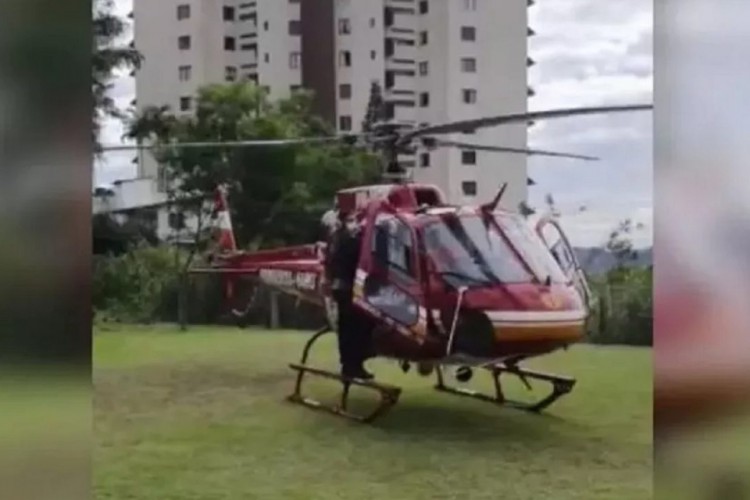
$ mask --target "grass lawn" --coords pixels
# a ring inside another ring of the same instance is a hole
[[[367,365],[381,380],[404,387],[400,402],[386,417],[367,426],[285,402],[295,378],[287,363],[297,361],[308,333],[258,331],[195,327],[183,334],[171,326],[125,328],[95,332],[94,349],[95,412],[95,492],[98,499],[170,500],[255,499],[473,499],[638,500],[652,498],[652,390],[651,350],[578,346],[529,365],[579,378],[575,390],[538,416],[433,391],[434,379],[403,373],[392,362],[376,360]],[[335,336],[321,340],[311,358],[316,365],[335,367]],[[336,382],[322,380],[309,385],[308,394],[333,401],[337,390]],[[490,377],[477,375],[470,385],[491,389]],[[507,387],[510,396],[522,396],[526,390],[519,384]],[[357,404],[366,404],[369,393],[357,396]]]

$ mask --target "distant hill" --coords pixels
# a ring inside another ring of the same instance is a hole
[[[612,253],[603,248],[574,248],[578,259],[587,274],[593,275],[604,274],[616,266],[616,259]],[[637,249],[637,259],[629,263],[627,267],[647,267],[653,264],[653,248]]]

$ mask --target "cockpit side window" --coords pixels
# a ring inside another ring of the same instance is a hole
[[[372,241],[372,252],[376,262],[387,265],[389,269],[396,271],[411,278],[416,278],[414,267],[414,240],[408,227],[400,220],[392,216],[380,216],[376,219],[374,237]]]

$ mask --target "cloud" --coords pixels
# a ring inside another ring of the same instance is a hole
[[[626,2],[604,2],[600,0],[549,0],[535,4],[530,11],[530,25],[537,34],[529,42],[530,56],[538,63],[531,68],[529,80],[536,93],[528,107],[533,110],[571,107],[650,103],[653,99],[653,0],[630,0]],[[653,114],[649,112],[578,117],[540,122],[529,130],[530,146],[601,157],[601,162],[589,163],[543,158],[529,159],[529,174],[538,184],[530,189],[530,204],[540,207],[546,194],[553,193],[559,204],[568,206],[574,213],[564,217],[563,222],[576,244],[584,245],[601,244],[618,222],[626,218],[636,219],[650,227],[653,202],[653,153],[652,148]],[[637,245],[649,245],[652,239],[651,230],[637,235]],[[575,208],[582,205],[590,207],[587,212],[575,214]]]
[[[631,220],[635,226],[641,224],[642,228],[633,232],[631,239],[635,248],[643,248],[651,246],[653,241],[653,208],[648,206],[638,207],[633,207],[629,205],[619,206],[610,206],[603,209],[595,209],[577,213],[573,211],[566,213],[563,209],[563,214],[560,220],[561,224],[572,244],[577,247],[601,247],[607,242],[609,234],[617,227],[619,223],[627,219]]]

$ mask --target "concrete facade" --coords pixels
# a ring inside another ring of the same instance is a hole
[[[335,124],[339,131],[358,131],[364,118],[372,81],[380,82],[390,119],[415,125],[432,124],[491,115],[524,112],[527,108],[527,47],[528,25],[528,0],[134,0],[135,45],[145,56],[144,66],[136,73],[137,108],[167,104],[175,111],[189,113],[198,88],[206,84],[247,79],[268,87],[272,99],[285,97],[300,86],[313,90],[317,95],[316,110]],[[527,197],[526,157],[486,152],[466,153],[452,147],[428,151],[420,147],[415,155],[402,158],[416,181],[436,183],[453,203],[472,203],[490,199],[503,182],[510,182],[505,199],[513,206]],[[521,124],[439,138],[480,144],[526,147],[528,126]],[[146,156],[139,163],[139,177],[158,178],[157,164]]]

